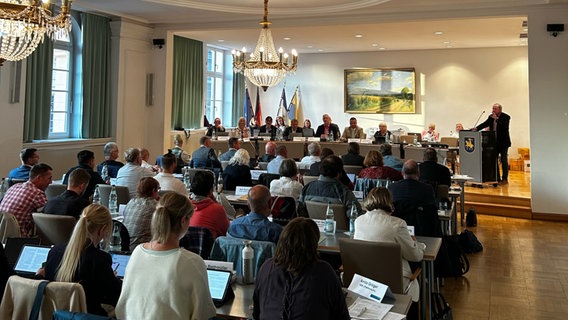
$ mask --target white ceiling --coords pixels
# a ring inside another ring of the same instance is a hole
[[[295,48],[300,53],[427,49],[519,46],[527,44],[519,39],[519,34],[525,32],[522,26],[527,6],[566,5],[568,0],[270,0],[268,17],[272,24],[271,28],[276,45],[288,50]],[[99,13],[152,25],[158,30],[171,30],[178,34],[229,49],[245,47],[250,51],[256,43],[260,28],[259,23],[263,15],[263,0],[75,0],[72,4],[73,9]],[[434,35],[435,31],[442,31],[443,35]],[[362,38],[356,38],[355,34],[361,34]]]

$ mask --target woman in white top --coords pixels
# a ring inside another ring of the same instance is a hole
[[[381,187],[371,189],[363,205],[367,212],[356,219],[355,224],[355,228],[354,239],[371,241],[396,243],[400,244],[403,261],[403,283],[405,289],[410,284],[408,292],[412,297],[412,301],[418,301],[419,295],[419,285],[415,279],[411,284],[409,279],[412,274],[408,261],[413,261],[417,262],[422,260],[425,248],[424,244],[416,241],[414,237],[411,237],[407,229],[407,225],[405,221],[399,218],[391,216],[393,210],[392,199],[391,195],[387,188]]]
[[[152,240],[136,247],[127,266],[121,294],[115,310],[118,319],[208,319],[213,317],[217,314],[208,287],[208,281],[205,264],[201,257],[185,249],[179,247],[179,240],[186,232],[194,208],[188,198],[174,192],[167,192],[160,200],[152,219],[151,227],[152,231]]]
[[[271,195],[276,196],[281,196],[292,197],[297,201],[302,191],[303,185],[300,181],[302,181],[302,176],[298,174],[298,169],[296,163],[292,158],[283,160],[279,169],[280,179],[271,181],[270,186],[270,191]]]
[[[238,127],[235,128],[231,133],[231,137],[242,138],[250,138],[250,130],[248,126],[247,128],[246,120],[244,117],[240,117],[238,121]]]

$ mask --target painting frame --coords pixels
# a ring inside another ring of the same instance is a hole
[[[416,114],[416,72],[414,68],[410,67],[403,68],[370,68],[344,69],[344,113],[383,114]]]

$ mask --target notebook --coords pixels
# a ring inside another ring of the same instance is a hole
[[[209,286],[210,294],[216,307],[220,307],[223,303],[234,297],[234,294],[231,287],[231,271],[207,269],[208,282]]]
[[[27,244],[30,245],[40,245],[40,238],[34,237],[36,238],[30,238],[16,237],[12,238],[10,237],[6,238],[5,251],[8,263],[13,267],[16,263],[19,255],[22,250],[23,246]]]
[[[51,248],[43,246],[35,245],[27,245],[27,244],[23,246],[14,268],[15,272],[19,275],[25,277],[29,277],[34,276],[39,269],[43,266],[43,264],[47,259],[48,254]]]
[[[117,275],[117,277],[121,279],[124,278],[126,268],[130,258],[130,254],[111,253],[113,263],[112,264],[112,269],[116,271]]]

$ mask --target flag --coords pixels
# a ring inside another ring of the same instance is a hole
[[[261,106],[260,97],[259,88],[257,85],[257,91],[256,106],[256,110],[254,116],[256,120],[256,124],[259,126],[263,125],[262,124],[261,122],[262,116]]]
[[[208,120],[206,115],[204,115],[204,121],[203,119],[204,125],[203,123],[204,127],[209,127],[210,125],[209,121]]]
[[[288,118],[291,119],[299,119],[297,118],[298,114],[298,87],[296,87],[296,89],[288,107]]]
[[[244,118],[246,119],[246,123],[249,124],[251,120],[254,116],[254,113],[251,100],[249,93],[248,88],[245,88],[244,110]]]
[[[281,98],[280,100],[278,109],[277,116],[281,115],[283,118],[285,124],[288,125],[289,125],[287,113],[287,102],[285,90],[285,87],[283,87]]]

